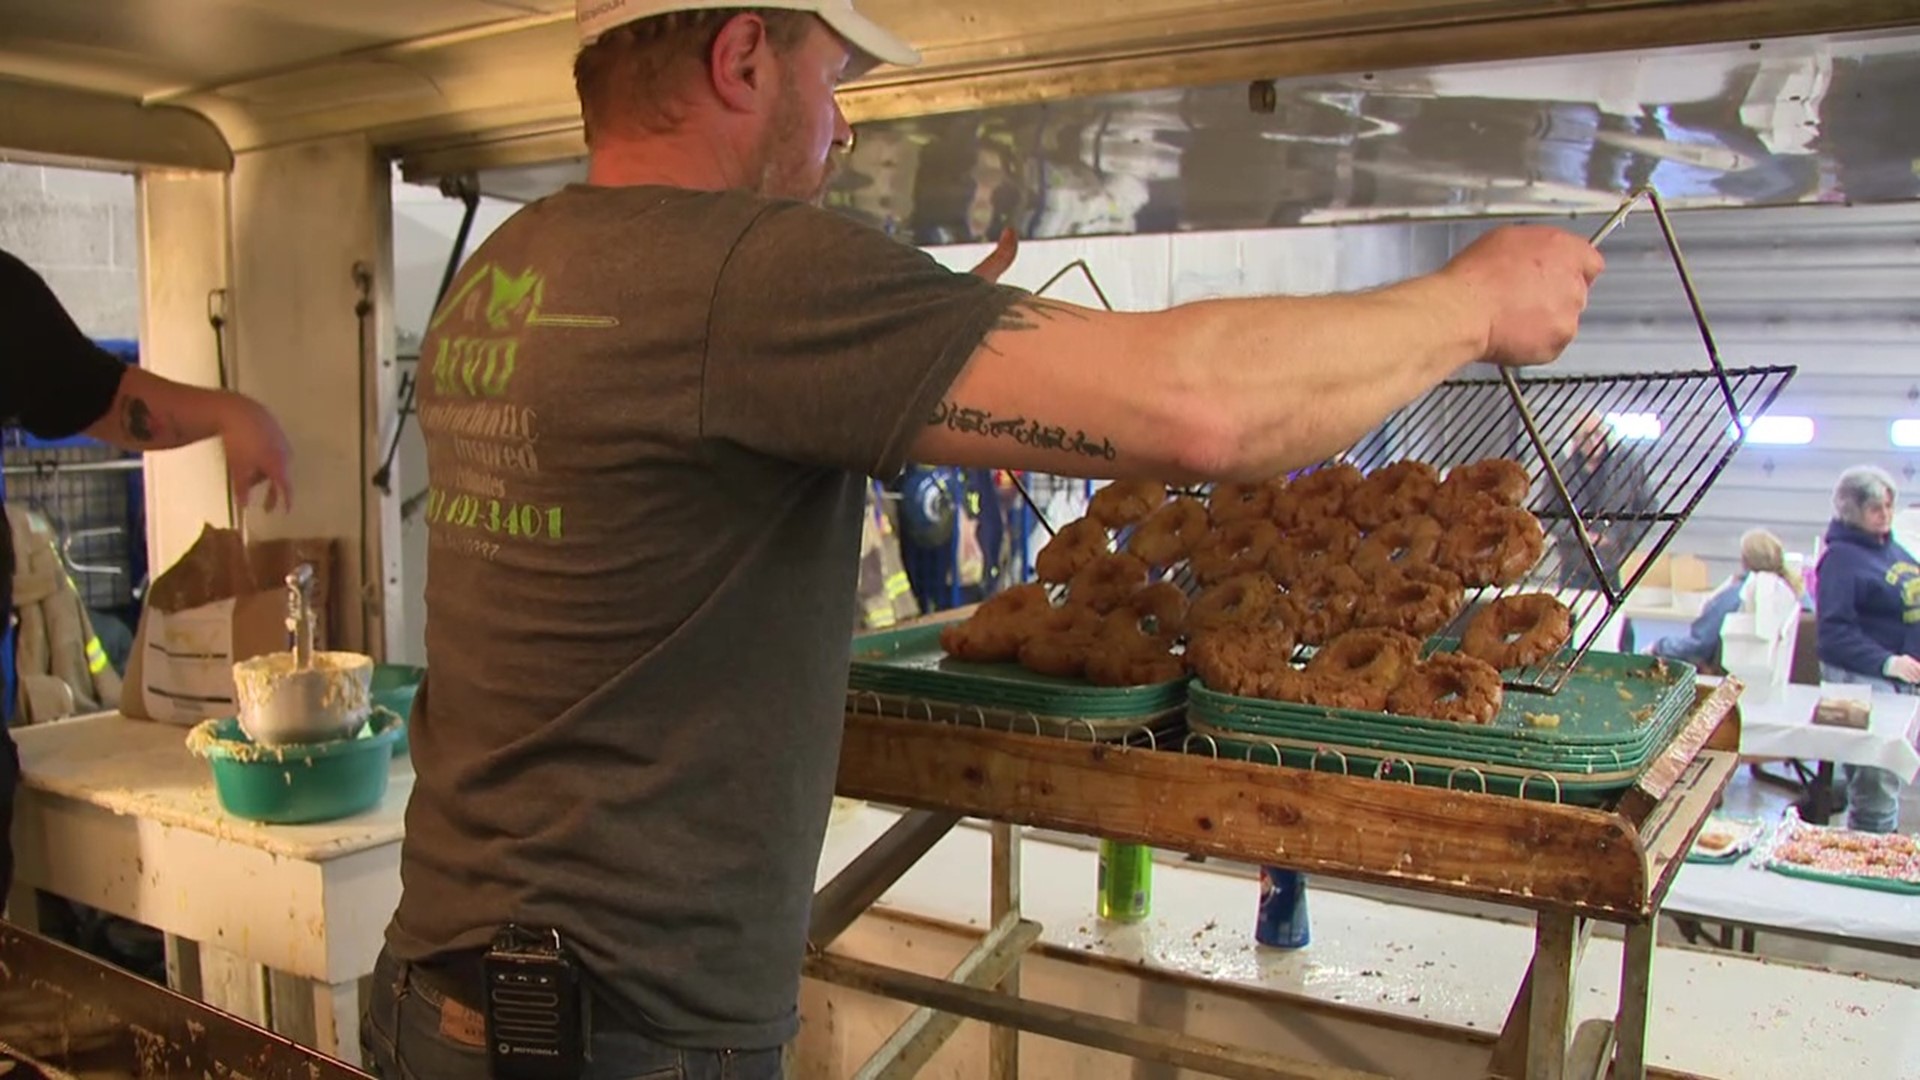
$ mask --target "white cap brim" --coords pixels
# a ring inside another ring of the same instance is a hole
[[[871,62],[859,66],[866,69],[881,63],[904,67],[919,65],[922,55],[905,41],[854,9],[851,0],[763,0],[763,6],[813,13]],[[632,21],[678,11],[750,6],[751,0],[577,0],[576,19],[581,45],[590,45],[609,30]]]
[[[878,24],[850,7],[823,5],[827,9],[817,11],[818,16],[830,27],[857,49],[877,61],[900,67],[913,67],[921,62],[922,56],[916,49]]]

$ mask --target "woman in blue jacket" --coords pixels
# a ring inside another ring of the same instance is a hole
[[[1835,517],[1829,527],[1817,570],[1818,654],[1824,681],[1863,684],[1912,695],[1920,681],[1920,572],[1913,556],[1890,537],[1897,490],[1891,475],[1878,468],[1863,465],[1843,472],[1834,492]],[[1847,765],[1849,828],[1887,834],[1898,825],[1900,782],[1893,773],[1876,767]]]

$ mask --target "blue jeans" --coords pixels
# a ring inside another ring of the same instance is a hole
[[[1899,821],[1901,781],[1891,771],[1874,766],[1845,765],[1848,800],[1848,827],[1857,831],[1884,834],[1895,832]],[[1822,679],[1827,682],[1870,685],[1878,689],[1901,694],[1916,694],[1915,686],[1884,677],[1855,672],[1822,662],[1820,666]]]
[[[414,969],[383,950],[377,961],[361,1027],[362,1069],[381,1080],[490,1080],[489,1063],[484,1044],[484,1021],[473,1009],[434,990]],[[594,1029],[590,1037],[590,1058],[579,1080],[783,1080],[782,1048],[747,1050],[687,1050],[671,1047],[629,1031]]]

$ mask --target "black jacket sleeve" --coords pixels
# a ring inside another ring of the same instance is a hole
[[[82,431],[105,415],[111,407],[126,366],[91,342],[79,329],[39,274],[5,251],[0,251],[0,422],[21,426],[40,438],[63,438]]]

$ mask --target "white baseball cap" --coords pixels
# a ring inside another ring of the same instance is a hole
[[[635,21],[674,12],[744,7],[778,8],[812,13],[861,52],[878,61],[904,67],[919,65],[922,56],[912,46],[855,10],[852,0],[576,0],[576,20],[582,46],[590,44],[611,29]]]

